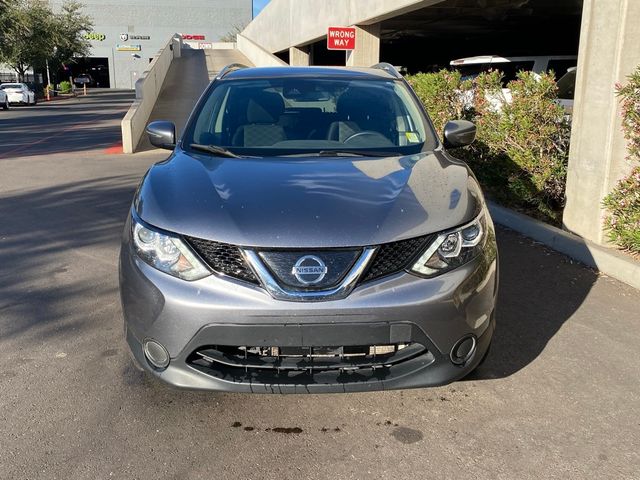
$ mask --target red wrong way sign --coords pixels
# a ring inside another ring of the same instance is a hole
[[[356,31],[355,27],[329,27],[327,37],[327,48],[330,50],[354,50],[356,41]]]

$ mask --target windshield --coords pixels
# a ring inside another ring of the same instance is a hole
[[[2,84],[0,87],[2,89],[21,89],[23,85],[19,84]]]
[[[331,151],[351,151],[386,152],[406,155],[435,147],[437,143],[430,126],[404,82],[394,80],[326,79],[295,77],[291,78],[244,80],[223,80],[216,84],[194,114],[183,139],[183,148],[189,150],[193,144],[219,146],[242,155],[261,156],[272,156]]]

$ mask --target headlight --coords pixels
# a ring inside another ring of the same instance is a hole
[[[162,232],[140,223],[132,216],[132,237],[135,250],[138,256],[149,265],[161,271],[179,278],[190,281],[201,279],[211,274],[207,267],[199,260],[191,250],[179,237]]]
[[[471,222],[456,229],[439,234],[410,270],[412,272],[422,276],[432,277],[447,272],[468,262],[480,254],[485,243],[487,232],[487,221],[486,214],[484,211]]]

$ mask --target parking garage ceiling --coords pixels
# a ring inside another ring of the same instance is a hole
[[[577,54],[582,7],[582,0],[446,0],[440,3],[386,20],[382,24],[382,59],[407,66],[411,70],[423,70],[430,65],[446,65],[450,59],[485,54],[506,55],[526,55]]]

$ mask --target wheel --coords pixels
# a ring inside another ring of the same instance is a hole
[[[8,98],[6,98],[3,106],[2,107],[3,110],[8,110],[10,108],[8,100]]]
[[[36,106],[37,104],[37,99],[34,95],[33,106]]]

